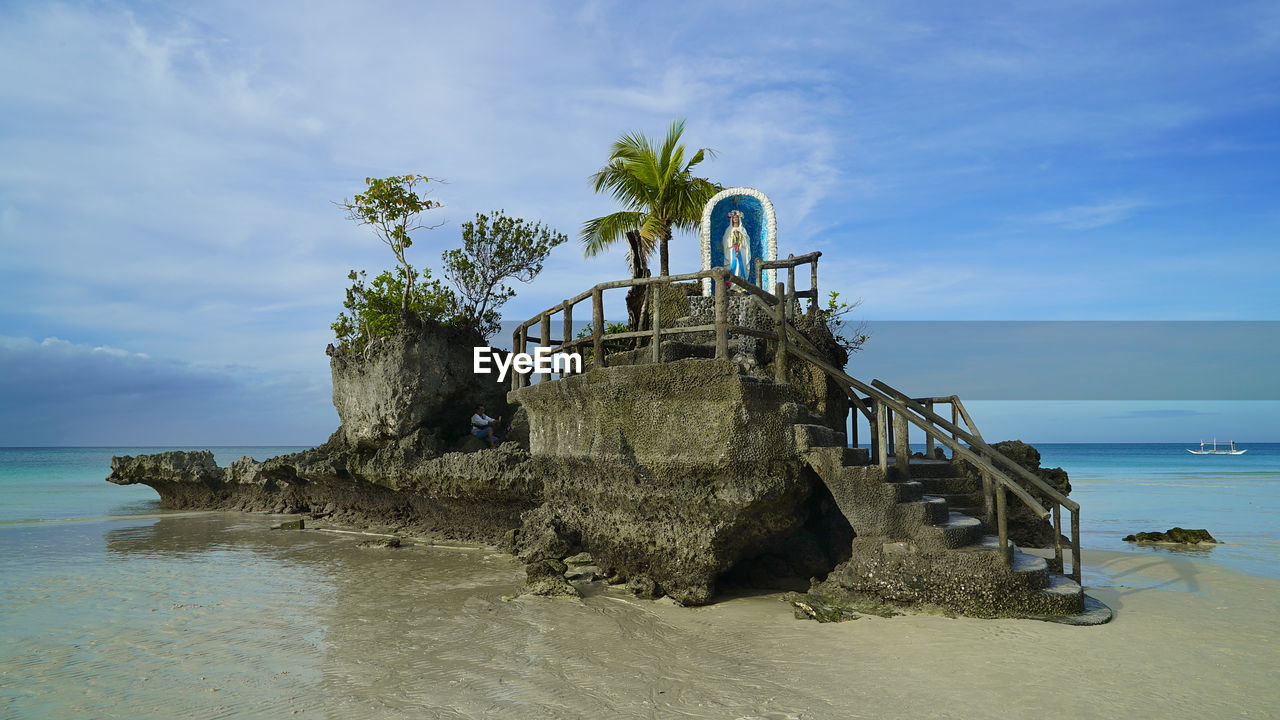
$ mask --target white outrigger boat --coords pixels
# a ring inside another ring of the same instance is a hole
[[[1188,449],[1189,453],[1197,455],[1241,455],[1248,451],[1245,449],[1237,450],[1233,441],[1230,442],[1230,449],[1218,449],[1215,437],[1212,444],[1212,449],[1206,449],[1206,443],[1200,441],[1200,450],[1194,450]]]

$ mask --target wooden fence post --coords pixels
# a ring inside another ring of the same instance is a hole
[[[602,341],[604,320],[603,319],[602,290],[594,287],[592,294],[593,308],[592,312],[593,342],[593,357],[596,368],[604,368],[606,364]]]
[[[1006,563],[1011,560],[1010,549],[1008,543],[1007,517],[1006,506],[1006,492],[1003,483],[997,485],[996,493],[997,507],[997,519],[999,542]]]
[[[816,258],[812,261],[811,268],[811,288],[813,292],[813,296],[811,304],[809,308],[809,314],[811,318],[816,317],[819,309],[818,277],[817,265],[818,261]]]
[[[927,459],[933,459],[935,447],[935,440],[932,434],[926,433],[926,446],[925,455]],[[934,402],[930,400],[925,403],[925,408],[931,412],[934,410]]]
[[[728,335],[727,320],[728,290],[725,279],[727,274],[726,269],[718,268],[714,277],[716,286],[715,306],[716,358],[721,359],[728,359]]]
[[[887,472],[888,464],[888,409],[882,402],[877,401],[875,405],[876,409],[875,448],[877,462],[882,472]]]
[[[545,312],[540,316],[539,336],[539,347],[546,348],[551,348],[550,338],[551,328],[550,316],[549,312]],[[539,373],[539,382],[549,381],[551,374],[548,370],[547,372]]]
[[[519,331],[519,339],[518,346],[515,352],[520,353],[525,353],[527,345],[528,329],[528,324],[522,324]],[[529,377],[523,373],[515,371],[513,366],[513,371],[519,379],[520,387],[529,386]]]
[[[903,412],[895,412],[893,421],[896,441],[895,450],[895,466],[901,474],[901,480],[907,480],[910,476],[909,462],[910,458],[909,439],[909,429],[907,417]]]
[[[570,352],[570,344],[573,340],[572,321],[572,306],[567,300],[562,304],[563,320],[563,342],[561,347],[561,351],[566,353]],[[572,366],[570,362],[566,361],[561,377],[566,377],[572,373]]]
[[[789,302],[783,283],[775,282],[775,293],[778,297],[779,302],[776,306],[775,318],[778,336],[775,357],[775,383],[783,384],[788,381],[787,367],[788,357],[787,318],[787,306]]]
[[[652,304],[651,322],[652,326],[652,362],[656,364],[661,362],[661,304],[663,292],[665,285],[661,283],[656,283],[649,286],[649,294]]]
[[[1082,583],[1081,555],[1080,532],[1080,519],[1078,510],[1071,510],[1072,542],[1072,572],[1071,577],[1078,583]]]
[[[521,329],[513,330],[512,341],[512,354],[522,351],[520,345],[521,333]],[[516,390],[521,387],[520,380],[520,374],[512,370],[510,380],[512,390]]]
[[[951,401],[951,419],[952,425],[958,427],[959,425],[959,414],[955,398],[953,397]],[[958,437],[954,430],[951,434],[953,441],[958,441]],[[954,460],[954,453],[953,458]]]

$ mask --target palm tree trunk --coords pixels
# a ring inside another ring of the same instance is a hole
[[[628,326],[631,331],[638,331],[647,329],[648,314],[644,312],[646,304],[647,286],[634,286],[627,291],[626,302],[628,317]],[[625,232],[629,250],[628,260],[633,278],[649,277],[651,273],[648,267],[646,258],[641,245],[641,237],[639,232],[633,230]]]
[[[662,276],[666,276],[670,275],[668,253],[668,243],[671,237],[671,233],[668,229],[663,235],[660,242],[660,272]]]

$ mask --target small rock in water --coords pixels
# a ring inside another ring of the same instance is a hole
[[[594,581],[600,578],[602,574],[600,567],[592,565],[572,566],[565,574],[565,577],[570,580],[584,580],[590,582]]]
[[[290,530],[301,530],[305,529],[305,523],[303,519],[298,519],[296,520],[284,522],[277,526],[275,526],[271,529]]]
[[[806,594],[793,592],[785,594],[783,599],[791,603],[795,608],[794,613],[795,619],[812,619],[820,623],[841,622],[858,619],[860,615],[851,609],[837,604],[825,602]]]
[[[627,589],[634,595],[643,599],[656,599],[661,597],[664,593],[658,584],[646,575],[638,575],[631,578],[627,583]]]
[[[564,574],[567,568],[563,561],[553,558],[547,558],[529,563],[526,567],[527,580],[522,593],[550,597],[581,597],[580,592],[565,578]]]
[[[1123,541],[1134,542],[1148,542],[1186,544],[1219,544],[1219,541],[1212,537],[1206,529],[1186,529],[1179,527],[1175,527],[1165,532],[1142,532],[1124,537]]]
[[[391,537],[389,538],[383,538],[375,540],[369,540],[358,543],[357,547],[362,548],[398,548],[402,547],[402,540],[398,537]]]

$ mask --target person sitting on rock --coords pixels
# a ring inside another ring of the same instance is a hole
[[[493,434],[493,426],[497,425],[501,418],[495,419],[490,417],[485,414],[483,405],[478,405],[470,421],[472,434],[476,437],[489,442],[491,448],[497,447],[501,439]]]

